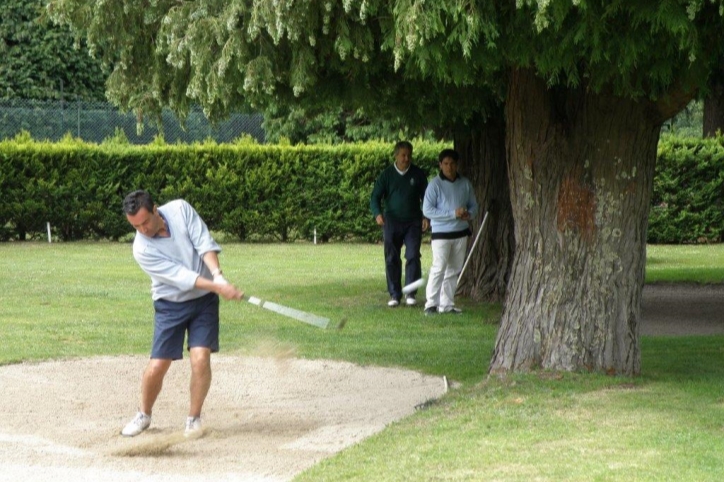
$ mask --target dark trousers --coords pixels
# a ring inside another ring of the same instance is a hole
[[[400,300],[402,296],[401,273],[402,269],[401,256],[401,249],[404,243],[405,249],[405,285],[412,283],[422,277],[420,248],[422,237],[422,221],[398,222],[386,219],[383,227],[384,249],[388,292],[392,298]],[[416,292],[410,293],[413,297]]]

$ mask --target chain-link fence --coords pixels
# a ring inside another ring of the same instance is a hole
[[[111,104],[104,102],[66,101],[42,101],[23,99],[0,100],[0,139],[12,138],[23,130],[29,132],[33,139],[57,141],[69,133],[85,141],[99,143],[108,138],[113,137],[118,129],[123,131],[131,144],[146,144],[152,141],[159,133],[157,126],[148,119],[144,120],[143,132],[138,136],[136,116],[131,112],[123,113]],[[263,116],[259,114],[248,115],[242,114],[233,114],[225,121],[213,125],[205,117],[201,108],[192,108],[183,127],[171,110],[164,110],[162,115],[163,137],[167,143],[190,143],[211,138],[220,143],[231,142],[246,134],[254,138],[261,143],[265,143],[265,133],[262,127]]]

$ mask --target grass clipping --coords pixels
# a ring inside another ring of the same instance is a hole
[[[186,436],[183,431],[144,437],[144,440],[138,442],[134,441],[120,448],[113,450],[110,454],[114,456],[127,457],[149,457],[162,455],[166,453],[173,447],[202,437],[204,433],[203,428],[199,433],[192,436]]]

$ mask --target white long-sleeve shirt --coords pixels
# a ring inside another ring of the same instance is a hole
[[[221,248],[211,236],[205,223],[191,205],[183,200],[174,200],[158,208],[168,226],[170,237],[148,237],[137,231],[133,246],[133,254],[141,269],[150,276],[152,297],[154,300],[161,299],[176,302],[186,301],[198,298],[208,293],[208,291],[196,289],[195,284],[198,275],[212,280],[211,273],[203,261],[203,256],[210,251],[220,252]]]
[[[456,218],[455,212],[458,207],[465,207],[473,217],[477,213],[478,205],[472,184],[466,177],[458,175],[454,182],[438,175],[431,180],[425,193],[423,205],[423,213],[430,221],[432,233],[450,233],[459,232],[469,229],[468,221]]]

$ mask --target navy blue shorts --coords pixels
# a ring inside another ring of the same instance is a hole
[[[213,352],[219,352],[219,297],[214,293],[210,293],[199,298],[183,302],[173,302],[161,299],[154,301],[155,316],[153,344],[150,358],[179,360],[183,358],[183,345],[186,332],[188,333],[187,349],[198,347],[207,347]]]

